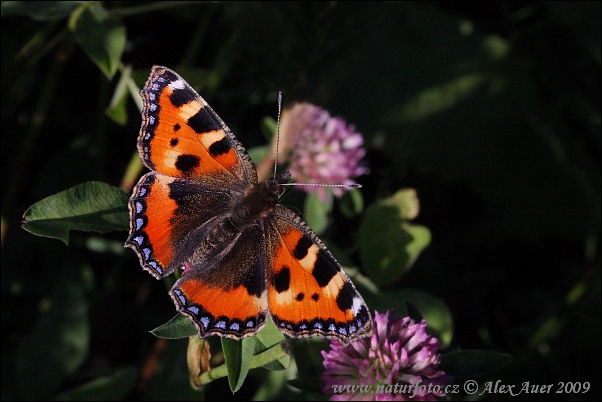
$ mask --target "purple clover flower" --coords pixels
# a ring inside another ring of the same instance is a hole
[[[284,112],[281,121],[281,149],[287,153],[284,157],[289,163],[289,170],[293,179],[299,183],[340,184],[356,184],[353,178],[368,173],[368,169],[359,162],[365,155],[362,134],[355,132],[354,125],[348,125],[341,117],[331,117],[327,111],[317,106],[307,103],[298,103]],[[318,186],[299,186],[306,192],[316,192],[322,201],[327,199],[326,188]],[[341,197],[347,188],[343,187],[330,187],[336,197]]]
[[[331,351],[323,352],[325,371],[322,375],[323,391],[331,396],[329,400],[390,400],[413,401],[435,400],[435,396],[440,397],[446,396],[440,385],[452,379],[437,367],[440,361],[439,341],[426,333],[426,320],[417,323],[409,317],[397,319],[391,309],[383,314],[375,312],[373,335],[355,342],[346,348],[337,341],[331,341]]]

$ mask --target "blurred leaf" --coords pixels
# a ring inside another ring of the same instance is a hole
[[[256,335],[256,339],[254,355],[256,355],[271,348],[276,345],[285,341],[285,336],[278,330],[270,317],[269,317],[263,329]],[[290,361],[290,356],[286,354],[286,356],[276,361],[272,361],[262,367],[271,370],[284,370],[288,365]]]
[[[416,322],[421,322],[423,318],[423,317],[418,309],[412,304],[406,301],[406,308],[408,312],[408,316]]]
[[[232,392],[234,393],[238,391],[242,385],[247,375],[250,368],[256,341],[254,336],[246,337],[241,340],[235,340],[223,337],[221,340],[228,373],[228,381]]]
[[[51,400],[64,401],[86,401],[111,400],[116,401],[123,400],[132,390],[135,386],[138,380],[138,369],[131,367],[117,370],[113,375],[100,377],[83,385],[79,386],[56,396]]]
[[[384,204],[394,206],[399,209],[400,218],[404,220],[411,220],[416,218],[420,211],[420,206],[416,191],[411,188],[398,190],[390,197],[383,201]]]
[[[364,206],[364,201],[363,196],[361,190],[357,189],[353,189],[349,191],[346,191],[340,201],[340,210],[343,215],[349,218],[354,217],[362,213]]]
[[[101,3],[97,2],[87,2],[78,9],[72,13],[69,22],[69,28],[74,33],[76,41],[80,44],[85,52],[107,77],[111,78],[117,70],[125,47],[126,37],[126,33],[125,26],[118,20],[111,16],[109,12],[102,7]]]
[[[271,154],[271,146],[272,145],[268,144],[267,145],[255,147],[252,148],[247,150],[248,153],[255,164],[256,166],[266,157]]]
[[[322,381],[320,377],[306,377],[302,378],[299,378],[286,381],[289,385],[300,390],[309,392],[323,396],[324,392],[322,391],[321,382]]]
[[[129,65],[124,68],[116,87],[110,104],[105,111],[106,115],[117,124],[124,125],[127,123],[127,102],[129,93],[128,86],[128,82],[132,80],[131,73],[133,69]]]
[[[265,139],[269,142],[270,142],[270,150],[271,148],[271,141],[276,132],[277,128],[277,122],[274,118],[270,116],[265,116],[267,117],[264,117],[261,123],[261,129]]]
[[[430,231],[425,226],[411,225],[403,217],[415,217],[418,213],[418,203],[412,190],[402,190],[383,202],[371,205],[364,214],[359,232],[359,238],[360,254],[368,276],[378,286],[383,287],[394,283],[401,278],[404,274],[413,264],[421,252],[430,242]]]
[[[284,342],[281,342],[268,349],[260,352],[254,355],[248,368],[255,368],[260,367],[269,368],[271,362],[272,363],[277,362],[287,358],[288,354],[288,351]],[[285,369],[280,366],[278,364],[274,370],[280,370]]]
[[[153,335],[162,338],[171,339],[186,338],[194,335],[198,335],[198,331],[191,320],[187,317],[179,313],[166,323],[150,331]]]
[[[324,372],[323,359],[321,351],[329,349],[329,342],[320,338],[304,338],[291,340],[290,344],[297,368],[298,374],[300,379],[320,377],[319,376]]]
[[[3,18],[12,15],[16,15],[27,16],[35,20],[47,21],[48,20],[57,20],[67,16],[78,7],[87,2],[83,1],[1,1],[1,14]]]
[[[89,294],[93,286],[93,274],[91,268],[68,257],[62,262],[63,267],[51,297],[44,299],[40,302],[41,313],[31,332],[23,338],[17,349],[15,365],[16,369],[15,378],[20,397],[24,400],[42,400],[54,393],[64,379],[76,371],[87,357],[90,337],[89,316]],[[35,386],[31,385],[34,378]]]
[[[419,313],[422,318],[426,319],[429,331],[433,335],[439,339],[441,348],[444,349],[449,346],[453,338],[454,324],[452,314],[449,308],[440,298],[436,297],[429,293],[419,289],[403,289],[399,290],[388,290],[380,291],[376,294],[368,292],[361,292],[364,298],[371,309],[383,313],[388,309],[394,309],[396,317],[412,316],[407,304],[411,304]]]
[[[492,351],[476,350],[463,350],[442,355],[439,368],[447,374],[457,378],[468,378],[487,374],[501,369],[509,365],[513,359],[509,354]]]
[[[328,198],[325,202],[318,197],[317,193],[310,193],[306,196],[304,204],[304,211],[303,218],[308,225],[319,235],[325,230],[328,224],[328,217],[332,209],[333,203],[333,196],[331,192],[327,190]]]
[[[76,186],[42,200],[31,206],[24,214],[22,227],[26,230],[37,235],[57,238],[68,244],[69,240],[69,230],[94,231],[104,233],[115,230],[124,231],[129,229],[129,220],[127,208],[128,195],[120,189],[101,182],[88,182]]]
[[[388,122],[402,123],[424,119],[436,113],[440,113],[455,106],[463,100],[471,96],[476,90],[480,88],[485,81],[487,76],[481,72],[477,72],[456,78],[444,84],[424,90],[404,104],[400,110],[394,110],[388,113]]]

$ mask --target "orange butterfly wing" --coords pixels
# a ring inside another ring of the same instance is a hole
[[[234,181],[241,183],[257,183],[257,175],[251,159],[222,120],[189,84],[176,73],[164,67],[154,66],[146,83],[140,93],[143,100],[143,120],[138,140],[138,149],[143,163],[151,170],[173,177],[182,177],[193,180],[230,183]]]
[[[159,280],[181,267],[187,268],[169,293],[178,310],[193,321],[202,337],[214,334],[237,339],[254,334],[262,328],[270,313],[281,331],[293,337],[321,336],[340,340],[344,345],[370,334],[372,322],[367,306],[340,266],[309,227],[291,210],[277,205],[280,185],[289,179],[288,175],[258,183],[256,170],[246,151],[215,112],[178,74],[164,67],[154,66],[141,94],[143,101],[143,121],[138,139],[138,148],[142,161],[151,171],[139,180],[129,201],[130,231],[126,244],[136,252],[143,268]]]
[[[277,205],[270,242],[271,269],[268,274],[268,301],[272,318],[279,329],[291,337],[304,337],[317,335],[338,340],[345,345],[372,333],[372,319],[367,305],[349,278],[336,260],[310,228],[292,210]]]

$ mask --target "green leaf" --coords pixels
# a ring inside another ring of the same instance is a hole
[[[320,377],[306,377],[304,378],[300,378],[294,379],[287,381],[289,385],[300,390],[305,391],[323,396],[324,394],[321,384],[323,383]]]
[[[321,351],[329,349],[329,344],[326,340],[319,338],[305,338],[292,340],[290,344],[292,349],[299,376],[299,378],[309,378],[319,377],[324,372],[323,359]]]
[[[269,368],[270,363],[276,363],[281,360],[285,359],[289,356],[287,348],[285,343],[281,342],[266,350],[254,355],[251,361],[249,368],[255,368],[260,367]],[[274,369],[277,370],[282,370],[287,367]]]
[[[88,182],[76,186],[44,199],[33,205],[24,213],[22,227],[26,230],[37,235],[57,238],[68,244],[70,230],[93,231],[104,233],[115,230],[126,231],[129,227],[129,217],[127,209],[128,195],[123,191],[117,188],[101,182]]]
[[[115,89],[111,102],[105,111],[106,115],[117,124],[124,125],[127,123],[127,118],[128,114],[127,109],[127,102],[129,93],[128,86],[129,81],[132,80],[131,74],[132,70],[131,66],[126,66],[123,71]]]
[[[486,74],[479,72],[465,75],[434,87],[425,89],[420,93],[401,107],[390,112],[387,120],[390,122],[403,123],[414,121],[421,120],[454,107],[460,102],[468,98],[477,90],[485,84],[488,78]]]
[[[399,215],[399,210],[393,206],[380,204],[369,207],[364,215],[359,231],[359,238],[360,254],[368,276],[379,287],[390,285],[400,279],[415,260],[420,252],[430,241],[430,233],[426,227],[416,227],[402,221]]]
[[[384,204],[394,206],[398,208],[401,219],[406,220],[410,220],[414,219],[418,216],[420,208],[419,202],[416,191],[411,188],[399,190],[390,197],[384,200]]]
[[[126,32],[125,27],[120,21],[113,17],[107,10],[103,8],[99,2],[87,2],[72,13],[69,22],[69,27],[74,34],[77,41],[91,60],[100,68],[107,77],[111,78],[117,70],[125,47],[126,37]]]
[[[269,144],[265,145],[251,148],[247,150],[248,153],[251,157],[256,166],[266,157],[270,155],[271,153],[272,146]]]
[[[349,218],[354,217],[358,215],[363,211],[364,205],[364,201],[362,193],[359,189],[352,189],[352,190],[345,192],[340,202],[340,210],[343,215]]]
[[[269,116],[265,116],[262,121],[261,124],[261,130],[264,136],[264,137],[267,141],[271,141],[273,136],[275,135],[277,128],[277,122],[273,117]],[[271,148],[271,144],[269,144],[270,146],[270,150]]]
[[[123,400],[131,391],[136,385],[138,378],[138,370],[132,367],[117,370],[113,375],[101,377],[82,385],[60,394],[52,399],[59,401],[87,401],[110,400]]]
[[[328,198],[326,201],[321,200],[316,193],[309,193],[305,199],[303,219],[313,230],[317,234],[322,233],[326,228],[328,224],[328,217],[332,209],[333,203],[333,196],[331,192],[327,190]]]
[[[84,1],[1,1],[1,13],[2,17],[13,15],[27,16],[35,20],[47,21],[52,20],[57,20],[66,17],[74,10],[86,2]]]
[[[155,336],[160,338],[171,339],[187,338],[194,335],[198,335],[198,331],[191,320],[184,315],[178,314],[166,323],[150,331]]]
[[[233,393],[237,392],[242,385],[247,375],[250,368],[256,341],[254,336],[246,337],[239,341],[227,338],[222,338],[222,346],[228,373],[228,379],[230,387]]]
[[[254,354],[257,355],[275,346],[276,345],[285,341],[285,337],[276,327],[271,318],[269,318],[265,326],[256,336],[256,341]],[[270,370],[284,370],[288,365],[290,361],[290,357],[287,353],[287,355],[275,361],[272,361],[262,366]]]
[[[58,270],[60,263],[65,264],[55,280],[56,285],[51,295],[41,300],[39,308],[40,313],[31,331],[21,339],[14,356],[18,356],[15,376],[14,386],[23,400],[43,400],[55,391],[65,379],[77,371],[88,355],[90,337],[89,308],[90,293],[93,287],[93,270],[88,266],[80,263],[67,253],[60,262],[56,261],[53,268]],[[34,379],[35,386],[31,386]]]
[[[413,313],[408,309],[408,303],[414,307],[427,322],[429,332],[439,340],[441,348],[443,349],[449,346],[452,340],[454,326],[452,314],[447,305],[440,299],[427,292],[416,289],[403,289],[399,290],[386,290],[373,294],[369,292],[361,292],[371,309],[383,313],[389,309],[394,309],[396,317],[413,316]],[[362,283],[356,279],[354,282]]]
[[[487,374],[502,369],[511,363],[513,359],[511,355],[494,351],[472,350],[465,350],[446,354],[441,357],[441,363],[439,368],[447,374],[457,378],[468,378]]]

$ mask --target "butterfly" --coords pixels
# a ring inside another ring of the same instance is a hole
[[[372,318],[365,302],[337,261],[298,214],[278,203],[282,185],[291,178],[287,172],[259,183],[253,161],[231,131],[201,96],[179,75],[166,67],[154,66],[140,94],[143,100],[142,123],[137,144],[141,161],[151,171],[140,178],[129,200],[130,231],[125,245],[136,252],[142,267],[159,280],[184,267],[184,271],[169,292],[178,311],[192,320],[201,338],[212,335],[238,339],[255,334],[265,325],[269,315],[281,332],[293,338],[316,336],[338,340],[345,345],[372,334]]]

